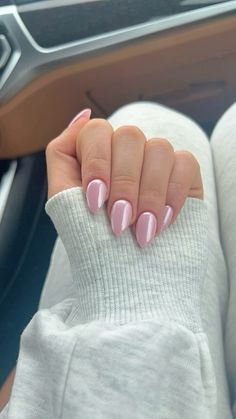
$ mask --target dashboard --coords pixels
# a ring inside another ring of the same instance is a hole
[[[38,0],[34,2],[27,0],[1,0],[0,15],[0,106],[7,101],[30,82],[48,70],[63,63],[70,62],[77,57],[107,49],[113,49],[120,44],[173,28],[231,13],[236,10],[236,0],[224,1],[181,0],[144,0],[131,0]]]
[[[18,11],[24,23],[36,41],[43,47],[49,47],[101,34],[150,21],[159,17],[168,16],[204,6],[203,3],[199,5],[189,3],[189,1],[163,0],[63,0],[38,1],[33,3],[23,0],[16,0]]]

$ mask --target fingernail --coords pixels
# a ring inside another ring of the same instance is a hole
[[[148,212],[143,212],[139,217],[136,226],[136,238],[138,243],[142,248],[149,244],[154,238],[156,233],[157,224],[157,220],[155,216],[152,213]]]
[[[113,205],[111,212],[111,226],[113,231],[115,235],[119,236],[129,225],[131,221],[132,217],[132,207],[130,203],[128,201],[124,200],[117,200]]]
[[[69,127],[76,122],[79,118],[83,117],[89,119],[90,119],[91,113],[92,112],[91,109],[87,108],[83,110],[76,115],[73,119],[68,126]]]
[[[171,207],[167,205],[168,206],[165,206],[164,216],[163,219],[160,231],[160,233],[168,227],[170,223],[173,216],[173,211],[172,207]]]
[[[99,210],[103,205],[104,204],[107,192],[107,188],[105,184],[102,180],[98,179],[95,179],[90,182],[87,187],[86,194],[86,195],[88,206],[92,213],[97,213]]]

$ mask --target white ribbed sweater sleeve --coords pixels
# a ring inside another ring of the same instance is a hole
[[[46,208],[62,240],[68,255],[77,292],[73,299],[65,300],[50,309],[38,311],[22,334],[20,351],[15,381],[10,401],[3,417],[10,419],[71,419],[119,419],[168,419],[206,419],[215,417],[216,388],[213,368],[207,338],[201,326],[201,294],[207,266],[208,243],[207,236],[207,210],[205,202],[189,197],[176,221],[149,246],[143,249],[138,246],[131,230],[127,229],[118,239],[113,235],[105,208],[95,215],[89,212],[81,188],[72,188],[58,194],[48,201]]]

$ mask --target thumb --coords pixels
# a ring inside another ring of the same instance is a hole
[[[91,109],[84,109],[75,117],[67,128],[57,137],[49,143],[46,149],[47,175],[48,181],[48,199],[55,195],[57,193],[69,188],[82,186],[80,165],[76,156],[76,139],[79,132],[88,121],[91,115]]]

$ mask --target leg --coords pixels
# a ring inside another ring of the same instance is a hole
[[[236,314],[236,262],[235,258],[236,240],[235,205],[236,207],[236,138],[235,134],[236,124],[236,103],[225,112],[221,118],[215,128],[211,140],[211,146],[213,155],[217,185],[217,190],[220,220],[221,230],[221,239],[228,268],[230,291],[227,320],[226,324],[225,339],[226,364],[228,372],[232,401],[234,408],[234,413],[236,416],[236,358],[235,354],[236,342],[235,324]]]
[[[201,168],[205,194],[205,200],[207,203],[209,211],[209,238],[210,242],[209,259],[206,282],[202,298],[202,319],[204,328],[208,336],[215,370],[217,385],[219,390],[218,405],[218,418],[225,418],[231,417],[228,408],[228,391],[225,373],[223,351],[222,325],[225,317],[228,294],[227,276],[224,259],[219,239],[217,204],[215,189],[214,174],[211,153],[208,139],[200,127],[190,119],[174,111],[162,106],[149,102],[137,102],[125,106],[115,112],[109,119],[114,129],[122,125],[136,125],[143,131],[147,138],[156,137],[165,137],[171,142],[176,150],[184,149],[192,152],[199,161]],[[55,266],[50,269],[50,278],[53,278],[53,271],[56,267],[58,256],[66,262],[66,256],[62,254],[61,244],[58,242],[54,255],[53,262]],[[68,292],[64,294],[55,293],[55,287],[53,286],[50,292],[50,285],[47,278],[45,288],[50,295],[54,295],[54,304],[69,295]],[[52,300],[47,300],[46,292],[43,292],[40,307],[48,307]],[[65,290],[68,290],[68,284],[63,284]],[[68,282],[72,280],[68,276]],[[59,291],[63,288],[60,286]]]

